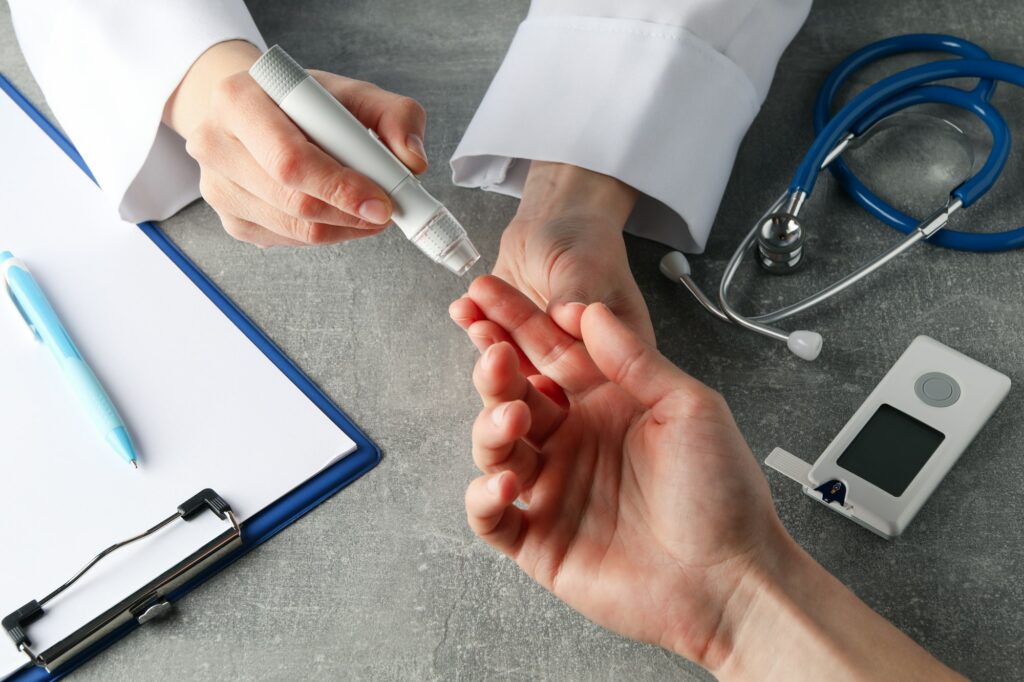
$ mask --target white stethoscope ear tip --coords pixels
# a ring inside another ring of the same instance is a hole
[[[803,330],[798,330],[790,333],[787,339],[787,346],[790,351],[798,357],[807,361],[813,361],[818,357],[821,351],[823,342],[821,335],[815,332]]]
[[[686,257],[680,251],[673,251],[666,254],[661,260],[659,266],[660,271],[667,279],[677,282],[683,277],[687,277],[691,275],[691,270],[690,265]]]

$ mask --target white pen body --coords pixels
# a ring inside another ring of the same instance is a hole
[[[367,128],[332,95],[279,47],[275,45],[263,55],[250,70],[250,74],[299,128],[316,144],[342,164],[363,174],[388,193],[393,205],[392,219],[405,235],[430,257],[460,275],[467,271],[480,257],[461,226],[444,206],[425,190],[414,175],[387,147],[372,130]]]

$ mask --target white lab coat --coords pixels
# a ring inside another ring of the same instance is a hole
[[[618,178],[643,192],[626,229],[690,253],[703,251],[741,141],[766,97],[778,59],[806,18],[812,0],[533,0],[529,15],[520,26],[507,55],[452,159],[455,183],[520,196],[530,159],[569,163]]]
[[[614,176],[639,189],[643,195],[630,222],[630,231],[694,253],[703,249],[742,138],[766,96],[778,58],[806,18],[812,0],[535,0],[452,160],[455,183],[519,196],[530,159],[566,162]],[[185,151],[183,140],[160,122],[164,104],[192,63],[209,47],[224,40],[243,39],[266,48],[242,0],[9,0],[16,32],[27,61],[57,119],[88,162],[99,183],[127,221],[162,220],[198,197],[198,168]]]
[[[8,0],[17,37],[27,62],[57,120],[86,161],[105,194],[117,205],[122,218],[134,222],[165,219],[199,197],[199,168],[185,151],[184,140],[161,122],[164,105],[194,61],[210,47],[225,40],[244,39],[267,48],[242,0]]]

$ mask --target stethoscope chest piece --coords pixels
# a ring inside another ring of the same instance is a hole
[[[785,332],[774,323],[811,308],[855,284],[917,243],[938,234],[932,241],[944,247],[967,251],[1001,251],[1024,247],[1024,227],[1002,232],[975,233],[943,230],[953,213],[972,204],[992,187],[1009,158],[1010,140],[1008,125],[988,101],[998,80],[1024,86],[1024,67],[992,60],[983,48],[953,36],[920,34],[885,39],[853,53],[833,71],[823,86],[815,108],[816,137],[787,189],[751,228],[736,249],[725,270],[714,301],[693,281],[689,264],[681,253],[673,252],[662,258],[660,269],[667,278],[683,284],[707,311],[719,319],[786,343],[790,351],[806,361],[819,357],[823,339],[816,332],[804,330]],[[976,116],[991,132],[993,146],[983,166],[951,192],[945,205],[920,222],[894,208],[872,193],[840,158],[844,151],[886,118],[915,105],[928,103],[949,104]],[[773,274],[789,274],[798,269],[806,258],[806,233],[799,216],[821,170],[830,169],[843,189],[870,213],[906,235],[903,240],[817,293],[773,312],[749,316],[740,313],[729,304],[729,291],[744,254],[752,250],[760,267]],[[950,53],[962,58],[928,63],[892,75],[865,89],[832,117],[827,116],[835,95],[854,72],[874,61],[897,54],[917,51]],[[956,78],[979,78],[977,86],[969,91],[935,83]]]
[[[760,221],[757,230],[757,242],[758,262],[762,268],[774,274],[789,274],[797,270],[803,261],[804,249],[804,229],[796,215],[788,209],[768,215]]]
[[[759,258],[758,263],[766,270],[775,274],[788,274],[795,271],[802,264],[804,235],[802,225],[795,217],[787,214],[774,214],[762,222],[758,230],[757,241]]]

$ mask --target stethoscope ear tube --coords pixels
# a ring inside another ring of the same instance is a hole
[[[728,265],[720,287],[717,305],[709,298],[692,278],[689,262],[683,254],[676,251],[666,254],[658,266],[665,277],[672,281],[683,284],[701,305],[710,313],[721,321],[733,323],[752,331],[786,343],[791,352],[803,359],[810,361],[817,358],[822,348],[822,337],[814,331],[799,330],[789,333],[764,323],[755,318],[749,318],[737,312],[728,301],[729,288],[744,253],[753,247],[761,224],[765,218],[781,209],[789,198],[788,192],[778,199],[746,236],[734,253]]]
[[[1024,86],[1024,67],[992,60],[983,48],[955,36],[930,34],[914,34],[886,39],[861,49],[842,62],[829,76],[819,92],[815,105],[814,123],[817,136],[791,184],[791,189],[811,193],[816,179],[815,161],[820,161],[843,135],[863,133],[878,121],[895,112],[920,103],[940,103],[955,106],[978,117],[990,130],[994,142],[988,159],[976,174],[950,193],[967,208],[993,187],[1009,156],[1011,135],[1004,119],[988,101],[999,80]],[[829,116],[832,104],[839,90],[854,72],[872,62],[897,54],[918,51],[944,52],[965,58],[926,64],[900,72],[871,86],[855,97],[833,117]],[[840,158],[827,166],[844,189],[868,212],[901,232],[909,233],[916,228],[917,221],[890,205],[865,186]],[[999,233],[985,233],[945,230],[930,241],[938,245],[959,250],[992,252],[1024,247],[1024,227]],[[969,91],[931,83],[942,79],[979,77],[978,85]]]
[[[988,101],[999,80],[1024,87],[1024,67],[991,59],[981,47],[953,36],[916,34],[887,39],[859,50],[841,63],[825,81],[815,106],[814,120],[817,136],[800,165],[787,192],[778,198],[741,241],[728,263],[719,286],[716,305],[693,280],[689,264],[684,255],[674,251],[663,258],[659,269],[667,278],[683,284],[706,310],[717,318],[785,343],[791,352],[805,360],[814,360],[821,352],[822,337],[814,331],[800,330],[788,333],[772,324],[808,309],[836,295],[889,262],[920,241],[928,240],[946,247],[968,251],[999,251],[1024,247],[1024,227],[999,233],[975,233],[943,230],[953,212],[973,204],[995,184],[1009,157],[1011,136],[1005,120]],[[978,117],[990,130],[994,145],[980,170],[951,192],[947,205],[920,222],[889,205],[868,189],[839,157],[852,141],[892,114],[923,102],[953,105]],[[843,187],[868,212],[908,236],[898,243],[831,285],[798,302],[769,313],[747,317],[731,307],[729,300],[730,288],[744,254],[756,246],[761,265],[774,273],[794,270],[803,257],[803,230],[798,219],[801,207],[813,191],[818,174],[827,166]],[[934,62],[907,69],[878,82],[857,95],[832,118],[828,115],[835,96],[850,75],[870,62],[896,54],[916,51],[939,51],[959,55],[962,59]],[[980,79],[978,85],[969,92],[934,82],[964,77]]]

